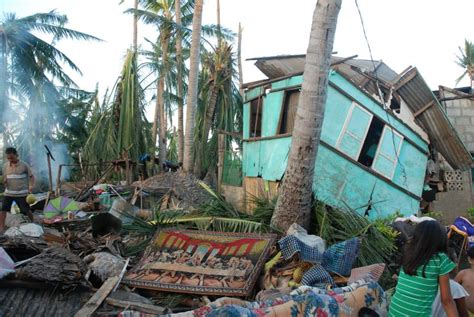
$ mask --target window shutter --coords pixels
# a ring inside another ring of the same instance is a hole
[[[355,160],[357,160],[359,155],[373,116],[369,112],[353,103],[351,110],[350,110],[343,129],[341,132],[337,145],[337,148]]]

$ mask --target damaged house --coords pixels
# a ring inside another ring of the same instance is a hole
[[[437,99],[426,84],[416,68],[411,68],[399,75],[380,60],[376,62],[358,59],[333,57],[330,75],[327,100],[314,176],[313,189],[316,198],[335,207],[352,208],[373,218],[386,216],[397,211],[405,215],[416,214],[420,209],[420,203],[427,184],[427,162],[438,152],[454,170],[467,170],[471,164],[471,157],[449,122]],[[256,65],[269,79],[245,84],[242,168],[243,180],[241,190],[248,212],[251,208],[250,196],[275,195],[285,172],[291,143],[293,126],[302,82],[305,55],[256,58]],[[235,196],[228,192],[237,190],[224,185],[222,189],[225,196]]]

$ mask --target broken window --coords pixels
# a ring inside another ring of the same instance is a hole
[[[278,134],[285,134],[292,133],[293,130],[295,117],[299,99],[300,95],[300,90],[298,89],[296,90],[289,90],[285,92],[285,95],[281,113],[280,116],[280,121]]]
[[[373,115],[363,108],[354,103],[353,103],[345,122],[344,127],[338,139],[336,147],[341,151],[349,156],[354,160],[358,160],[362,147],[368,131],[369,125],[372,119]]]
[[[337,142],[336,148],[358,162],[366,166],[371,168],[380,174],[390,179],[394,176],[402,143],[404,137],[388,126],[381,120],[375,117],[368,111],[355,103],[353,103],[345,122],[344,126]]]
[[[367,136],[365,140],[360,154],[358,160],[358,162],[368,167],[371,167],[374,160],[384,127],[384,123],[379,119],[374,117],[368,129]]]
[[[390,109],[392,109],[395,113],[399,114],[401,110],[401,100],[399,96],[395,93],[394,93],[390,101]]]
[[[261,96],[252,100],[250,103],[250,117],[249,134],[250,138],[261,137],[262,122],[263,104],[263,99]]]
[[[394,174],[403,140],[402,136],[391,128],[385,125],[382,135],[374,161],[372,165],[372,168],[379,173],[392,180]]]

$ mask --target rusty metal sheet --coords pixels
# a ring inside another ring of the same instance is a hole
[[[395,84],[397,91],[403,100],[405,101],[412,112],[417,113],[425,108],[425,110],[418,115],[415,120],[427,133],[432,144],[443,156],[454,169],[465,170],[469,169],[472,164],[472,159],[470,154],[456,132],[444,111],[438,100],[434,95],[416,68],[412,68],[404,73]],[[425,107],[431,103],[435,104],[430,107]]]

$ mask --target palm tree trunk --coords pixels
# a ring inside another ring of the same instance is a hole
[[[138,17],[136,13],[136,11],[138,8],[138,0],[135,0],[134,3],[134,9],[135,9],[133,25],[133,51],[136,52],[137,52],[137,48],[138,24]]]
[[[202,131],[202,139],[200,143],[196,152],[197,154],[195,161],[194,170],[194,174],[199,178],[201,177],[203,167],[202,164],[203,152],[205,148],[209,138],[210,127],[212,123],[217,103],[218,91],[218,87],[214,81],[210,90],[209,103],[205,114]]]
[[[243,78],[242,59],[241,54],[242,34],[242,29],[241,24],[239,21],[238,40],[238,46],[237,55],[238,61],[239,81],[239,90],[240,94],[242,97],[242,99],[244,94],[243,91]]]
[[[198,89],[199,61],[200,63],[200,45],[202,20],[203,0],[196,0],[193,18],[192,38],[191,47],[189,80],[187,104],[186,129],[184,155],[183,168],[185,172],[192,172],[193,168],[194,126],[195,126],[195,112],[197,107]]]
[[[183,162],[184,148],[184,134],[183,119],[184,115],[183,110],[183,100],[184,96],[183,87],[183,73],[182,69],[183,65],[182,56],[182,41],[181,30],[178,28],[176,36],[176,47],[177,69],[177,86],[178,108],[178,162]],[[175,0],[175,6],[176,24],[181,25],[181,5],[180,0]]]
[[[303,77],[302,90],[298,105],[287,168],[274,213],[271,220],[272,225],[286,231],[292,223],[296,222],[308,228],[312,203],[312,190],[315,162],[317,156],[327,94],[328,76],[338,14],[343,0],[318,0],[314,13],[313,18]]]
[[[7,102],[8,104],[8,74],[7,70],[8,66],[8,54],[7,39],[5,33],[0,33],[2,45],[2,57],[0,79],[0,122],[2,122],[0,129],[2,129],[3,137],[3,162],[6,162],[6,158],[5,149],[7,145],[6,140],[7,140],[6,131],[6,123],[3,114],[8,110]]]
[[[157,93],[157,106],[159,113],[159,152],[160,172],[162,169],[162,164],[165,162],[167,155],[166,139],[167,125],[165,106],[164,98],[165,82],[165,77],[167,70],[168,48],[169,46],[168,37],[163,37],[162,44],[162,68],[158,82]]]
[[[222,40],[221,31],[221,23],[220,6],[220,0],[216,0],[217,2],[217,18],[218,36],[218,47],[222,46],[220,44]]]

